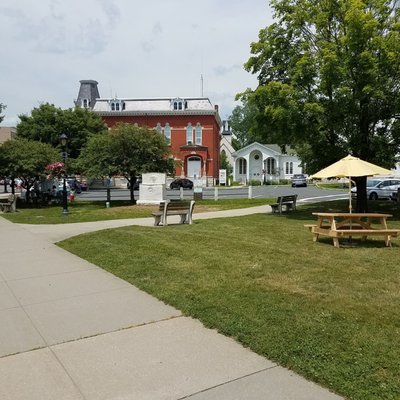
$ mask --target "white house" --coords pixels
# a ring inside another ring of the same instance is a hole
[[[233,172],[234,180],[245,183],[255,179],[264,182],[282,179],[289,179],[295,174],[299,174],[303,173],[301,162],[293,150],[287,147],[286,153],[282,153],[280,146],[273,144],[267,144],[265,145],[255,142],[237,151],[232,154],[233,160]]]

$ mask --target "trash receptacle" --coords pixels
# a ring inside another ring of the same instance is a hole
[[[197,200],[202,200],[203,196],[202,198],[203,190],[202,192],[202,187],[195,187],[194,190],[194,198],[195,202]]]

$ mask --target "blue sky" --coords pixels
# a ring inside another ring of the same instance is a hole
[[[223,119],[229,115],[235,105],[235,94],[256,85],[256,77],[244,71],[243,65],[250,56],[250,43],[257,40],[259,30],[271,23],[272,17],[267,0],[148,0],[84,0],[42,0],[35,2],[31,0],[20,0],[13,2],[3,2],[0,6],[0,25],[2,29],[2,58],[0,76],[0,102],[7,105],[2,126],[14,126],[18,121],[18,114],[30,114],[31,110],[44,102],[50,102],[61,108],[71,108],[79,90],[79,79],[93,79],[99,81],[99,89],[101,97],[192,97],[201,95],[201,75],[203,75],[203,92],[214,104],[218,104]]]

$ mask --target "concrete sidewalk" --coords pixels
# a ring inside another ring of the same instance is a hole
[[[5,400],[71,400],[168,399],[269,400],[333,400],[339,397],[250,351],[233,340],[204,327],[198,321],[182,316],[180,311],[168,306],[124,281],[61,249],[52,243],[75,234],[106,228],[136,224],[152,225],[153,219],[109,221],[105,223],[76,224],[47,226],[13,224],[0,217],[0,240],[2,252],[0,267],[0,399]],[[196,214],[195,218],[211,218],[211,213]],[[228,216],[236,214],[222,212],[215,216]],[[251,212],[243,210],[236,215],[243,215]]]

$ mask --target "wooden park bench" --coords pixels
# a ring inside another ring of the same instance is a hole
[[[283,210],[282,210],[284,205],[285,206],[285,210],[288,211],[292,210],[296,210],[296,209],[297,194],[292,195],[278,196],[276,203],[270,205],[274,213],[278,212],[281,214]]]
[[[16,204],[17,196],[14,194],[9,194],[5,202],[0,202],[0,210],[3,212],[15,212],[16,210]]]
[[[154,225],[157,226],[161,223],[164,227],[168,225],[167,221],[167,217],[176,215],[180,216],[180,224],[192,224],[192,215],[195,203],[195,201],[168,200],[160,203],[158,211],[152,213],[155,219]]]

